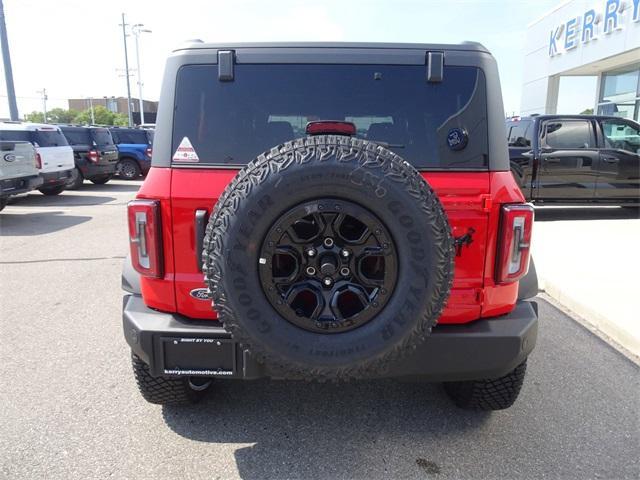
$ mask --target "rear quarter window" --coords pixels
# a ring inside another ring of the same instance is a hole
[[[390,144],[390,148],[419,169],[487,170],[487,119],[485,79],[482,71],[474,67],[445,66],[443,83],[428,83],[424,65],[266,65],[239,64],[235,66],[234,82],[217,81],[217,65],[188,65],[178,71],[172,144],[173,153],[186,136],[198,154],[200,164],[242,166],[261,153],[280,143],[302,136],[307,122],[317,120],[346,120],[356,124],[358,137]],[[446,136],[455,129],[463,129],[469,135],[466,148],[456,151],[448,147]]]

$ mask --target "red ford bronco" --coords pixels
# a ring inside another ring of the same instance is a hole
[[[211,45],[196,41],[174,51],[166,66],[150,173],[128,210],[131,251],[124,268],[123,334],[131,348],[134,374],[143,397],[151,403],[180,404],[199,400],[217,378],[260,379],[342,380],[399,377],[442,382],[455,403],[463,408],[500,409],[512,406],[521,388],[527,359],[537,340],[537,308],[529,299],[538,293],[534,270],[527,274],[533,214],[510,172],[501,92],[495,60],[482,45],[362,44],[321,44],[311,43]]]

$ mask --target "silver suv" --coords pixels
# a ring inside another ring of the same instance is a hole
[[[43,182],[42,178],[39,174],[40,167],[37,163],[35,148],[30,142],[22,141],[10,141],[0,140],[0,211],[5,207],[10,196],[28,192],[41,186]]]

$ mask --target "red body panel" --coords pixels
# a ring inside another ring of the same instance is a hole
[[[510,172],[429,172],[422,174],[437,193],[446,211],[455,237],[471,234],[471,243],[461,247],[455,261],[455,271],[453,288],[447,305],[439,323],[466,323],[482,317],[501,315],[512,310],[516,301],[518,284],[496,285],[493,278],[500,207],[502,203],[523,203],[524,199]],[[211,212],[214,204],[238,171],[223,169],[164,169],[152,168],[139,194],[138,198],[153,198],[161,200],[165,262],[165,275],[163,279],[143,279],[143,296],[146,304],[160,310],[178,312],[190,318],[216,319],[208,301],[198,300],[190,295],[191,290],[205,287],[202,273],[198,271],[195,249],[195,211],[201,208]]]

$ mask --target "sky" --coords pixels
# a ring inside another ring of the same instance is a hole
[[[26,111],[43,110],[39,92],[45,87],[49,98],[48,108],[67,107],[66,99],[82,97],[126,96],[121,13],[125,13],[128,24],[142,23],[153,32],[140,37],[141,72],[145,99],[158,100],[165,59],[172,49],[187,39],[197,38],[214,42],[237,41],[359,41],[437,43],[456,43],[468,40],[482,42],[498,60],[506,113],[518,113],[520,106],[524,42],[527,25],[555,7],[560,0],[347,0],[314,1],[278,0],[183,0],[176,2],[161,0],[4,0],[4,4],[18,105],[21,117]],[[9,116],[3,70],[0,79],[0,118]],[[128,38],[130,68],[136,69],[134,38]],[[137,97],[137,77],[131,77],[132,96]],[[573,103],[585,101],[567,96],[567,108],[574,108]],[[594,99],[588,96],[587,107]]]

